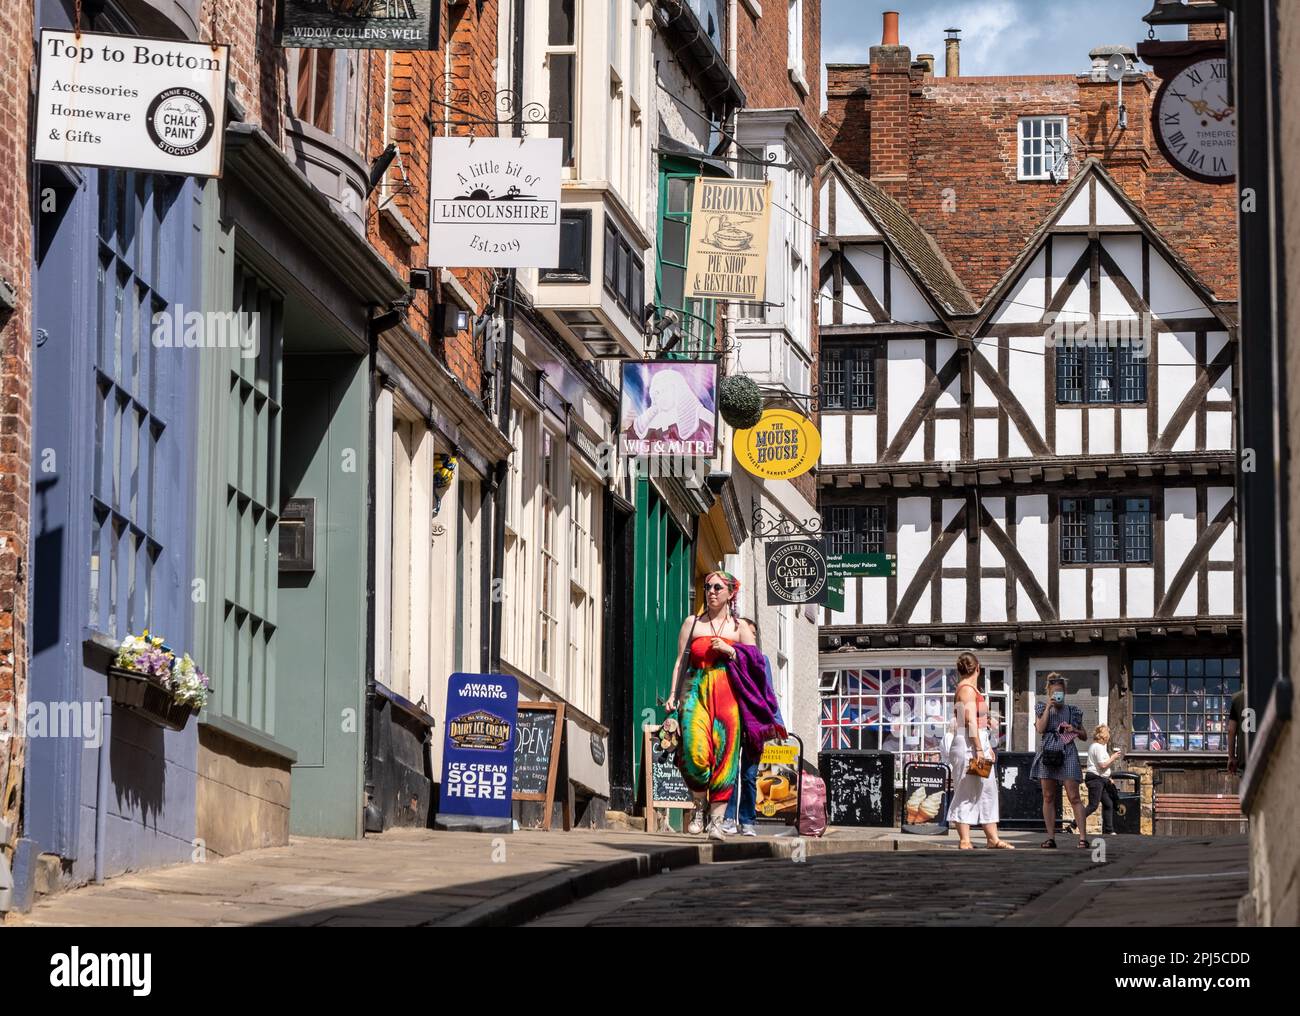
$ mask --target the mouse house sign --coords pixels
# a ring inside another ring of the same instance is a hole
[[[431,168],[430,249],[439,253],[440,262],[465,267],[524,268],[555,268],[559,263],[561,139],[434,138]]]
[[[83,32],[45,30],[41,32],[34,161],[128,169],[205,177],[221,176],[228,56],[228,46]]]
[[[757,302],[765,301],[765,295],[772,188],[771,181],[750,181],[699,177],[694,182],[690,245],[686,276],[686,296],[698,299],[733,299]]]

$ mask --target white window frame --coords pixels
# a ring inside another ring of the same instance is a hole
[[[1049,124],[1058,127],[1063,152],[1068,152],[1069,124],[1068,117],[1064,115],[1038,115],[1034,116],[1021,116],[1018,121],[1016,159],[1017,180],[1022,181],[1044,181],[1053,180],[1053,168],[1057,163],[1049,154]],[[1026,170],[1026,159],[1037,160],[1035,173],[1033,168]],[[1065,165],[1065,175],[1068,176],[1068,154]]]
[[[810,90],[805,73],[804,0],[788,0],[788,21],[787,26],[788,48],[788,70],[792,82],[803,96],[807,96]]]
[[[564,688],[568,650],[565,622],[569,604],[567,585],[562,578],[568,558],[568,482],[567,444],[565,435],[544,421],[539,429],[538,440],[537,503],[537,615],[536,658],[538,676],[546,678],[551,687],[567,696],[568,689]],[[542,650],[544,634],[549,634],[548,653],[544,656]],[[551,474],[547,485],[545,461],[550,458]],[[548,577],[550,593],[549,605],[545,595]],[[550,442],[550,456],[546,455],[546,442]],[[547,532],[551,538],[547,547]]]
[[[1099,675],[1098,699],[1098,724],[1109,724],[1108,696],[1109,682],[1108,659],[1102,655],[1089,657],[1033,658],[1028,663],[1028,750],[1037,752],[1036,708],[1038,689],[1044,676],[1053,671],[1089,670],[1096,669]],[[1086,755],[1087,738],[1077,742],[1080,756]],[[1067,705],[1071,688],[1067,685]],[[1089,738],[1092,732],[1088,731]]]

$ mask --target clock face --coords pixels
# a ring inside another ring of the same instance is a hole
[[[1228,64],[1225,58],[1215,57],[1200,60],[1187,66],[1163,84],[1157,96],[1154,110],[1156,138],[1165,156],[1183,173],[1202,182],[1225,183],[1235,179],[1237,163],[1237,118],[1235,108],[1229,104]]]

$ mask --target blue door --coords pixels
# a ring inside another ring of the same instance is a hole
[[[106,690],[104,647],[147,628],[165,636],[177,652],[191,648],[191,616],[194,431],[199,358],[206,350],[157,344],[154,335],[171,336],[195,306],[197,245],[193,184],[184,178],[102,169],[43,166],[40,174],[41,208],[36,221],[31,629],[29,701],[51,709],[60,703],[96,703]],[[106,856],[108,873],[184,859],[193,850],[196,725],[180,733],[166,732],[118,711],[106,756],[112,779]],[[73,861],[73,876],[86,873],[93,862],[94,821],[79,818],[95,805],[95,781],[102,754],[83,738],[52,730],[28,741],[23,833],[41,849]]]

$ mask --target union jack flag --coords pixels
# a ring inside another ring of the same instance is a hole
[[[856,748],[856,732],[860,728],[859,709],[857,704],[848,700],[824,699],[822,703],[820,728],[821,732],[821,749],[826,750],[850,750]]]
[[[845,671],[843,676],[844,695],[879,695],[881,690],[881,672],[877,670],[863,670],[861,671]]]

